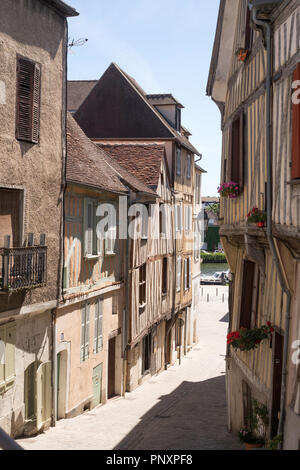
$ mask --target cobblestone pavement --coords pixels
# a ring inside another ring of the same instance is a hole
[[[208,303],[203,299],[201,303],[201,340],[182,360],[182,364],[173,366],[166,371],[154,377],[131,393],[127,393],[125,398],[116,399],[72,419],[59,421],[55,427],[36,437],[17,440],[26,449],[89,449],[164,450],[225,449],[232,450],[241,448],[236,436],[227,432],[226,424],[227,416],[225,398],[225,340],[227,329],[227,305],[219,297]]]

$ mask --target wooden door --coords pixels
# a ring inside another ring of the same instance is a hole
[[[93,395],[92,408],[93,408],[101,403],[102,380],[102,376],[103,364],[101,363],[93,369],[92,383],[93,385]]]
[[[271,437],[277,436],[277,432],[279,420],[281,393],[282,366],[283,352],[283,344],[284,340],[283,336],[276,332],[274,340],[275,339],[273,359],[273,392],[272,407],[271,430]]]
[[[115,337],[109,340],[108,357],[108,389],[107,394],[109,399],[115,395],[115,353],[116,343],[116,339]]]

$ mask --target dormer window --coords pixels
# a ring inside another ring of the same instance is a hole
[[[181,110],[177,105],[176,107],[176,112],[175,127],[178,132],[180,132],[181,128]]]

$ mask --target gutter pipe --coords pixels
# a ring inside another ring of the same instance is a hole
[[[276,249],[272,232],[272,161],[271,138],[271,102],[272,80],[272,28],[270,22],[257,19],[257,9],[253,7],[252,16],[253,21],[258,27],[263,27],[266,33],[267,63],[266,88],[266,140],[267,162],[267,236],[271,252],[277,271],[281,287],[287,298],[287,303],[285,317],[284,346],[283,357],[281,387],[280,416],[277,435],[283,435],[285,415],[286,387],[288,368],[287,369],[288,359],[289,331],[290,327],[291,293],[285,279],[278,254]]]

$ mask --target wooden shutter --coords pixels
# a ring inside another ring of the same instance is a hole
[[[95,305],[94,324],[94,353],[97,353],[98,351],[98,327],[99,309],[99,301],[96,301]]]
[[[81,334],[80,353],[80,360],[82,363],[85,359],[85,319],[85,306],[83,306],[81,312]]]
[[[292,160],[291,179],[300,179],[300,104],[293,103],[292,110]],[[297,81],[300,80],[300,62],[296,68],[293,75],[293,81]]]
[[[85,361],[89,356],[89,348],[90,330],[90,304],[88,303],[86,304],[85,313],[85,355]]]
[[[243,137],[244,131],[244,121],[243,112],[241,112],[234,120],[231,127],[230,150],[230,180],[239,184],[241,190],[243,188],[244,180],[243,176],[244,172],[244,141]]]
[[[186,257],[184,260],[184,289],[187,290],[188,276],[188,260]]]
[[[17,87],[16,126],[16,139],[23,140],[35,143],[39,143],[40,119],[40,95],[41,73],[40,65],[33,62],[27,59],[22,58],[18,58],[17,65]]]
[[[191,289],[192,283],[192,262],[191,258],[188,259],[189,271],[188,270],[189,274],[188,273],[189,277],[188,279],[189,285],[188,283],[188,288]]]
[[[168,258],[166,257],[164,257],[162,261],[162,294],[167,294],[168,278]]]
[[[0,326],[0,391],[2,386],[5,386],[5,339],[5,328],[4,326]]]
[[[95,321],[94,342],[94,352],[97,353],[103,348],[103,304],[101,299],[98,299],[95,306]]]
[[[177,259],[177,270],[176,274],[177,280],[177,291],[180,291],[181,289],[181,273],[182,263],[182,259],[183,258],[179,257]]]
[[[243,327],[249,329],[251,328],[251,318],[253,294],[254,279],[255,271],[255,263],[250,261],[246,260],[244,262],[243,276],[242,295],[241,304],[240,319],[240,323],[239,328]]]
[[[84,202],[84,256],[88,256],[93,254],[93,241],[94,237],[93,233],[94,225],[93,219],[94,219],[93,215],[94,209],[93,205],[93,201],[89,200],[90,199],[85,199]]]

